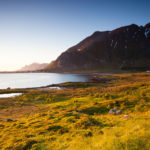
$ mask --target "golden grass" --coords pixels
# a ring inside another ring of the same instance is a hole
[[[0,122],[0,149],[9,150],[25,150],[29,149],[36,150],[150,150],[150,73],[135,73],[133,74],[117,74],[105,77],[113,80],[105,84],[103,83],[67,83],[65,84],[70,85],[74,88],[58,90],[29,90],[24,94],[11,99],[0,99],[0,117],[2,118]],[[120,109],[124,112],[120,115],[111,115],[107,112],[112,108]],[[6,122],[7,117],[14,120],[11,122]],[[124,115],[128,115],[128,117],[124,119]]]

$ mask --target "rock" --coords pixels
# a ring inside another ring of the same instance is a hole
[[[109,112],[109,114],[114,114],[115,116],[115,114],[117,110],[118,109],[110,109]]]
[[[102,78],[95,76],[91,77],[88,79],[92,82],[105,83],[111,80],[109,79]]]
[[[69,110],[66,112],[73,112],[73,110]]]
[[[116,110],[116,115],[119,115],[123,113],[121,112],[123,111],[119,110],[117,112]]]
[[[100,131],[99,134],[103,135],[105,133],[102,131]]]
[[[84,135],[87,137],[89,137],[93,136],[93,133],[89,131],[87,134]]]
[[[117,115],[122,114],[122,111],[117,109],[110,109],[109,114]]]
[[[123,118],[131,118],[131,116],[126,114],[126,115],[123,116]]]
[[[13,120],[8,118],[7,121],[8,122],[12,122]]]
[[[81,113],[83,113],[83,111],[78,109],[77,108],[76,112]]]

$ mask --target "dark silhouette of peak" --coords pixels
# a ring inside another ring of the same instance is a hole
[[[101,70],[109,68],[118,69],[132,69],[141,70],[150,69],[150,23],[149,23],[144,26],[139,26],[135,24],[133,24],[115,29],[111,31],[102,31],[104,32],[97,31],[95,32],[90,36],[86,38],[82,41],[76,45],[70,48],[59,56],[56,60],[47,67],[47,70],[52,71],[62,71],[95,70]]]
[[[143,27],[147,28],[150,28],[150,23],[148,23]]]

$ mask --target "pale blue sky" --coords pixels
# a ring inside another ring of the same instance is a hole
[[[121,26],[130,24],[135,23],[139,25],[144,25],[150,21],[150,10],[149,8],[150,4],[150,0],[102,0],[68,0],[0,0],[0,71],[5,70],[15,70],[25,65],[33,62],[37,62],[41,63],[50,62],[55,59],[64,51],[75,44],[76,44],[86,37],[90,35],[97,30],[102,31],[107,30],[111,30]]]

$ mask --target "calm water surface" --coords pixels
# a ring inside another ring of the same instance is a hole
[[[21,93],[9,93],[7,94],[0,94],[0,98],[6,98],[13,97],[23,94]]]
[[[87,75],[77,74],[68,74],[50,73],[0,73],[0,89],[5,89],[9,87],[12,88],[21,88],[36,87],[45,86],[47,85],[60,83],[67,82],[83,82],[88,81],[88,77]]]

